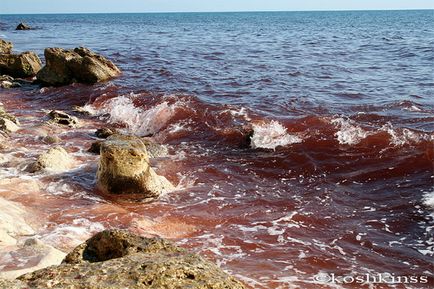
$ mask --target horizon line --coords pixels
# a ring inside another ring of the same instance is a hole
[[[401,8],[379,9],[372,8],[374,9],[366,8],[368,9],[347,9],[315,10],[251,10],[229,11],[155,11],[133,12],[49,12],[27,13],[0,13],[0,15],[45,15],[68,14],[165,14],[188,13],[252,13],[287,12],[352,12],[375,11],[421,11],[434,10],[434,8]]]

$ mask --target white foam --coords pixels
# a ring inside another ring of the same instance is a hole
[[[434,134],[416,132],[406,128],[400,129],[396,129],[389,123],[382,126],[380,130],[386,131],[390,136],[390,144],[397,146],[402,146],[408,144],[414,144],[418,143],[422,141],[430,141],[434,140]]]
[[[429,208],[433,210],[434,210],[434,189],[433,191],[425,193],[423,199],[423,204]]]
[[[167,102],[163,102],[147,110],[135,106],[131,98],[126,96],[120,96],[109,100],[105,103],[100,111],[103,115],[105,113],[110,115],[108,121],[111,123],[120,123],[126,125],[130,132],[139,135],[145,135],[154,134],[160,131],[167,123],[173,115],[176,104],[169,106]]]
[[[336,118],[331,120],[331,123],[336,126],[339,130],[335,134],[340,144],[344,144],[353,145],[358,143],[369,135],[365,130],[358,126],[354,124],[354,122],[350,120],[342,118]]]
[[[302,140],[300,137],[293,135],[288,134],[286,128],[280,123],[273,120],[270,122],[258,124],[254,124],[253,127],[254,132],[251,141],[251,148],[259,148],[274,149],[279,146],[285,146],[296,143],[300,143]]]

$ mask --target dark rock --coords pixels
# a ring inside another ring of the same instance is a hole
[[[98,187],[102,192],[110,194],[136,194],[146,198],[154,198],[159,196],[162,192],[169,191],[174,189],[173,185],[164,177],[157,175],[150,165],[149,160],[149,156],[145,145],[141,139],[135,136],[117,135],[113,135],[101,144],[100,153],[100,160],[97,175],[97,183]]]
[[[63,263],[58,266],[53,266],[20,276],[19,280],[25,282],[32,288],[63,288],[86,289],[104,289],[108,288],[117,289],[125,288],[134,289],[149,288],[158,289],[162,288],[171,289],[189,288],[194,289],[241,289],[245,288],[243,284],[223,271],[214,264],[205,260],[198,255],[189,253],[183,249],[179,248],[164,240],[156,238],[146,238],[134,235],[125,231],[113,230],[99,233],[67,255]]]
[[[73,50],[67,50],[60,48],[47,48],[44,53],[46,60],[46,64],[37,75],[37,79],[41,82],[45,84],[58,86],[70,84],[75,82],[92,84],[98,82],[105,81],[117,76],[121,73],[119,69],[113,63],[102,56],[95,53],[86,48],[80,47]]]
[[[66,113],[62,111],[57,110],[53,110],[47,115],[50,117],[50,121],[48,122],[53,123],[63,125],[71,127],[77,127],[78,125],[78,120],[77,118]]]
[[[24,52],[20,54],[0,54],[0,73],[9,75],[13,77],[30,77],[36,75],[41,68],[41,62],[38,56],[33,52]]]
[[[2,39],[0,39],[0,54],[10,54],[12,52],[13,44],[10,42],[6,41]]]
[[[42,139],[43,142],[49,144],[53,144],[61,142],[61,140],[59,136],[55,135],[46,135],[48,136],[44,136]]]
[[[108,128],[99,128],[101,129],[97,129],[97,132],[96,130],[95,134],[98,138],[102,138],[105,139],[116,133],[116,131],[114,131]]]
[[[16,28],[16,30],[31,30],[32,28],[28,25],[24,23],[20,23]]]
[[[100,154],[100,152],[102,141],[96,141],[92,143],[90,149],[89,147],[88,152],[95,154]]]

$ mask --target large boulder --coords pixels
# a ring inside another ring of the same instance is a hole
[[[0,54],[0,74],[6,74],[15,77],[28,77],[35,76],[41,68],[41,62],[38,56],[33,52],[27,51],[20,54]]]
[[[12,52],[13,44],[10,42],[6,41],[2,39],[0,39],[0,54],[10,54]]]
[[[84,47],[80,47],[73,50],[68,50],[60,48],[47,48],[44,53],[46,61],[46,65],[42,69],[37,75],[38,80],[43,83],[56,86],[71,84],[75,82],[92,84],[98,82],[105,81],[117,76],[121,73],[118,67],[102,56],[95,53]]]
[[[97,183],[98,187],[102,192],[110,194],[133,194],[138,195],[144,198],[153,198],[158,197],[161,193],[169,191],[174,189],[173,185],[164,177],[157,175],[150,165],[149,156],[144,142],[139,138],[134,136],[118,135],[112,135],[100,145],[100,159],[97,174]]]
[[[198,289],[241,289],[245,288],[243,284],[229,275],[212,263],[195,254],[190,253],[159,238],[146,238],[134,235],[125,231],[113,230],[99,233],[83,244],[79,246],[65,258],[63,264],[47,268],[20,276],[19,280],[27,283],[30,288],[60,288],[89,289],[104,289],[108,288],[115,289],[127,288],[132,289],[158,288],[175,289],[185,288]]]

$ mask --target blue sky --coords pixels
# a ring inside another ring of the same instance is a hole
[[[276,11],[323,10],[354,10],[377,9],[434,9],[434,0],[321,0],[213,0],[106,0],[0,0],[0,14],[43,13],[84,13],[113,12],[166,12],[209,11]]]

